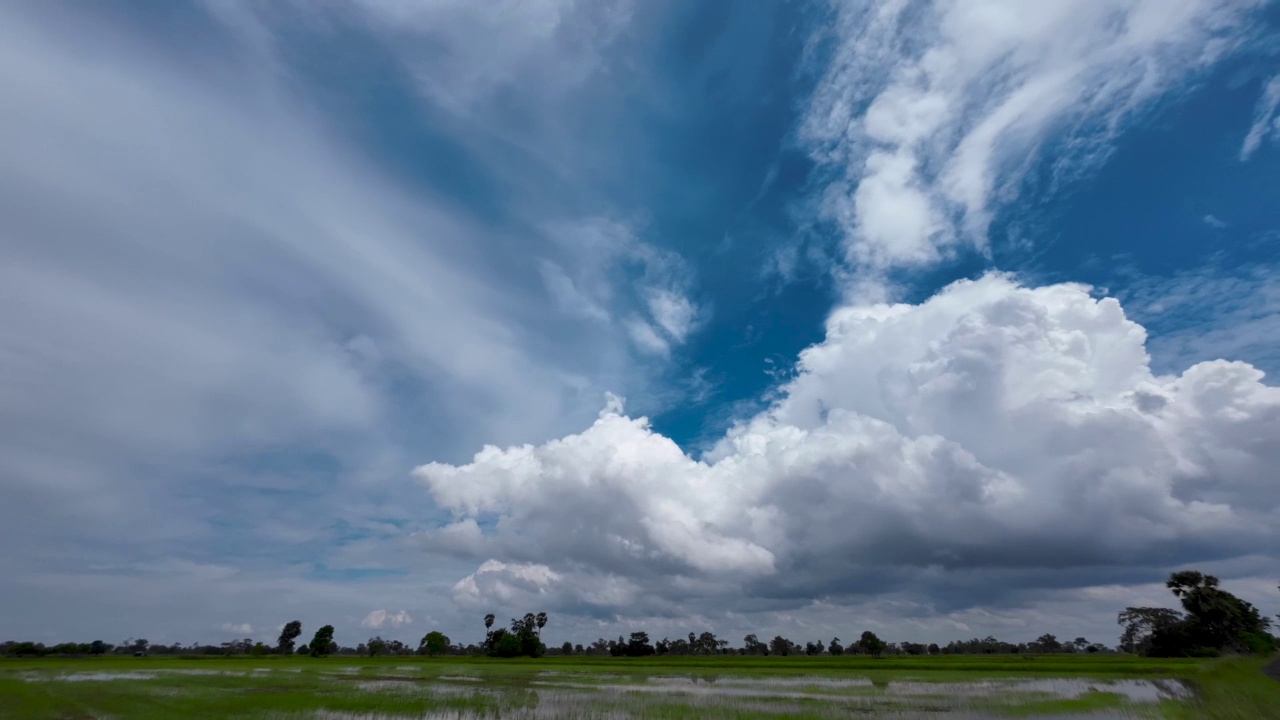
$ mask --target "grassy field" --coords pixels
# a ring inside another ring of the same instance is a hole
[[[754,658],[731,657],[618,659],[581,657],[502,661],[474,658],[232,658],[198,659],[121,657],[0,661],[0,718],[20,720],[62,718],[250,718],[357,720],[428,718],[433,720],[585,718],[770,718],[925,717],[951,720],[1002,717],[1057,718],[1154,718],[1230,720],[1280,718],[1280,683],[1262,674],[1263,661],[1254,659],[1158,660],[1120,656],[1006,656]]]

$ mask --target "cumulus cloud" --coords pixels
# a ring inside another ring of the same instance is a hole
[[[510,564],[495,560],[488,560],[474,572],[456,583],[453,589],[454,598],[458,603],[477,605],[494,598],[508,604],[516,594],[540,594],[562,579],[560,575],[545,565],[529,563],[518,563]]]
[[[391,611],[384,609],[378,609],[368,613],[360,622],[360,627],[371,629],[397,628],[413,623],[413,618],[405,610]]]
[[[233,634],[247,636],[253,632],[253,627],[248,623],[236,623],[226,622],[221,625],[221,629],[225,632]]]
[[[1257,103],[1253,122],[1242,144],[1240,152],[1240,159],[1245,162],[1253,155],[1265,140],[1274,140],[1280,137],[1280,78],[1278,74],[1265,83],[1262,94]]]
[[[801,134],[817,160],[832,169],[836,179],[827,187],[823,212],[841,229],[848,259],[865,275],[936,262],[963,243],[983,250],[994,206],[1017,196],[1018,184],[1044,144],[1056,145],[1055,183],[1099,161],[1122,126],[1155,99],[1231,51],[1257,3],[1246,0],[1128,0],[1112,3],[1078,0],[1027,3],[1016,0],[939,0],[924,2],[838,3],[832,56],[814,94]]]
[[[645,421],[607,411],[584,432],[537,446],[485,447],[468,465],[427,464],[415,470],[437,503],[465,521],[483,520],[468,534],[472,556],[491,559],[455,587],[455,596],[469,603],[509,600],[520,592],[553,593],[558,578],[572,573],[579,584],[617,587],[615,611],[679,614],[706,600],[732,611],[795,606],[823,597],[839,603],[859,594],[946,588],[947,602],[969,607],[1026,587],[1093,584],[1111,578],[1108,568],[1160,565],[1186,558],[1229,557],[1276,544],[1280,495],[1266,470],[1280,460],[1280,390],[1263,383],[1263,373],[1244,363],[1217,361],[1196,364],[1177,376],[1151,373],[1144,329],[1126,317],[1116,299],[1094,297],[1086,286],[1068,284],[1030,288],[1000,274],[954,284],[922,304],[848,305],[831,314],[825,340],[801,353],[796,374],[770,409],[735,426],[707,455],[694,459]],[[565,607],[591,604],[581,597],[553,594]]]

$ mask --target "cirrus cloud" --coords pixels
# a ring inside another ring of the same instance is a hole
[[[994,209],[1018,196],[1019,184],[1046,144],[1054,144],[1052,184],[1073,178],[1104,159],[1118,133],[1154,102],[1227,55],[1247,39],[1250,17],[1264,3],[1247,0],[1124,0],[1117,2],[1070,0],[1030,3],[1017,0],[938,0],[931,2],[840,3],[837,8],[830,61],[825,67],[800,132],[815,159],[834,174],[823,199],[824,213],[840,230],[848,259],[863,276],[936,263],[964,244],[985,251]],[[1241,153],[1246,158],[1264,133],[1257,122]],[[1261,102],[1258,122],[1270,117]]]

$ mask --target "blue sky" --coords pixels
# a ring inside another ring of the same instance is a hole
[[[435,627],[466,640],[483,612],[551,611],[557,633],[581,642],[643,626],[653,634],[781,632],[801,641],[870,626],[894,639],[936,641],[991,633],[1017,641],[1048,632],[1111,641],[1113,613],[1123,605],[1164,603],[1161,576],[1187,564],[1214,570],[1261,607],[1274,606],[1277,438],[1280,226],[1280,9],[1252,0],[1060,0],[1034,12],[1019,2],[782,3],[462,2],[49,4],[0,8],[0,230],[7,260],[0,268],[0,477],[5,565],[0,635],[38,639],[144,636],[166,643],[247,634],[268,639],[285,620],[335,624],[344,644],[378,633],[413,640]]]

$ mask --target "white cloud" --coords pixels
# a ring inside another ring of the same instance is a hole
[[[689,298],[690,274],[682,257],[640,240],[631,225],[604,218],[594,218],[574,223],[554,223],[543,230],[575,264],[572,275],[556,262],[543,260],[540,266],[544,286],[561,310],[570,315],[608,324],[618,316],[631,316],[616,324],[640,353],[669,359],[673,347],[684,344],[705,318],[705,312]],[[606,333],[615,328],[607,327],[596,331]]]
[[[1273,141],[1280,137],[1280,114],[1276,111],[1280,110],[1280,74],[1265,83],[1262,93],[1257,103],[1253,122],[1242,144],[1240,155],[1241,161],[1246,161],[1254,154],[1264,141],[1269,139]]]
[[[1216,358],[1233,358],[1245,360],[1271,373],[1280,370],[1280,349],[1273,340],[1280,332],[1280,269],[1265,265],[1244,265],[1232,267],[1212,259],[1195,268],[1166,277],[1156,277],[1132,274],[1127,277],[1121,298],[1132,317],[1152,330],[1153,337],[1148,344],[1156,368],[1162,371]]]
[[[495,560],[487,560],[474,572],[456,583],[453,589],[455,601],[463,604],[478,605],[487,600],[495,600],[508,604],[518,592],[522,591],[526,594],[537,594],[545,592],[549,587],[561,580],[561,575],[544,565],[528,563],[505,563]]]
[[[408,612],[403,610],[395,611],[389,611],[385,609],[378,609],[368,613],[360,622],[360,627],[371,629],[398,628],[412,623],[413,619]]]
[[[571,315],[606,323],[620,316],[629,318],[617,324],[641,353],[668,359],[673,347],[684,344],[705,318],[705,311],[690,298],[691,274],[681,256],[641,240],[631,225],[606,218],[593,218],[573,223],[553,223],[544,228],[545,234],[554,240],[564,255],[574,260],[572,275],[557,263],[544,260],[540,268],[546,289],[562,310]]]
[[[936,262],[962,242],[984,250],[988,225],[995,207],[1016,197],[1020,180],[1046,142],[1059,148],[1055,169],[1058,182],[1099,161],[1121,127],[1151,102],[1231,51],[1257,2],[1246,0],[1125,0],[1113,3],[1073,0],[1028,3],[1017,0],[939,0],[927,2],[837,3],[834,52],[812,99],[801,133],[815,157],[838,175],[825,194],[825,213],[843,232],[848,260],[864,275]]]
[[[626,324],[629,335],[637,348],[646,353],[664,358],[670,357],[670,344],[667,339],[661,336],[654,326],[638,318],[632,318]]]
[[[605,412],[587,431],[539,446],[486,447],[467,465],[427,464],[414,471],[438,504],[465,518],[496,518],[472,552],[495,559],[456,586],[454,595],[473,604],[515,598],[511,567],[537,567],[544,578],[557,573],[630,581],[637,589],[617,611],[682,614],[712,605],[738,612],[862,594],[947,588],[943,596],[963,607],[994,600],[986,581],[998,575],[1004,592],[1040,586],[1048,572],[1084,587],[1106,575],[1097,568],[1137,566],[1212,553],[1224,557],[1276,544],[1280,495],[1264,478],[1280,457],[1280,390],[1261,383],[1262,374],[1245,363],[1205,362],[1177,376],[1154,375],[1149,368],[1143,328],[1126,318],[1117,301],[1093,298],[1083,285],[1025,288],[1003,275],[957,283],[921,305],[850,305],[832,313],[825,341],[802,352],[796,374],[775,406],[735,428],[702,459],[692,458],[641,420]],[[556,597],[568,607],[583,601],[564,593]]]
[[[647,303],[650,313],[656,324],[674,342],[683,344],[698,322],[698,309],[688,298],[679,293],[669,289],[650,289],[647,293]]]
[[[1217,229],[1226,229],[1229,225],[1224,221],[1212,214],[1207,214],[1202,219],[1204,223],[1210,227]]]
[[[460,113],[470,113],[478,103],[503,90],[536,88],[552,101],[581,84],[604,65],[603,52],[625,28],[631,18],[630,2],[614,1],[582,3],[571,0],[502,0],[480,4],[458,0],[435,0],[427,3],[398,0],[361,0],[357,5],[384,36],[390,36],[433,101]]]
[[[225,632],[241,636],[249,636],[253,631],[252,626],[248,623],[236,623],[226,622],[221,625],[221,629]]]
[[[571,314],[602,322],[608,322],[611,314],[603,305],[601,300],[594,299],[580,289],[560,266],[550,261],[543,261],[540,270],[547,289],[562,310]]]
[[[347,134],[350,116],[328,114],[303,75],[232,52],[215,28],[195,28],[208,62],[178,63],[167,53],[185,44],[153,43],[106,7],[53,13],[43,4],[0,7],[0,200],[0,295],[0,462],[3,466],[0,535],[41,544],[66,577],[88,573],[86,553],[60,553],[56,547],[99,548],[93,562],[124,564],[173,556],[268,562],[246,548],[269,544],[285,557],[365,554],[349,567],[383,567],[396,552],[389,523],[415,523],[401,494],[415,491],[405,476],[405,437],[427,437],[436,458],[487,440],[508,443],[558,436],[593,417],[605,386],[630,392],[642,376],[625,330],[586,331],[539,285],[538,260],[545,257],[576,281],[581,276],[575,257],[542,234],[548,217],[533,213],[478,221],[472,209],[437,185],[405,182]],[[226,19],[268,55],[295,5],[221,4]],[[500,173],[505,202],[525,208],[532,187],[539,209],[570,227],[588,226],[517,175]],[[19,630],[46,616],[50,602],[7,603],[3,623]],[[14,585],[53,569],[32,555],[5,575]],[[137,617],[135,592],[113,585],[116,617]],[[442,125],[428,128],[466,147],[484,131]],[[368,602],[333,593],[332,583],[309,596],[343,597],[345,613]],[[201,603],[205,626],[216,627],[228,610]],[[340,538],[337,526],[372,533],[363,545]],[[212,527],[230,517],[244,530],[232,540]],[[49,595],[73,603],[80,591],[60,585]],[[218,580],[185,575],[183,581],[206,590]],[[647,305],[631,297],[626,310],[645,313]],[[255,486],[303,493],[257,494]],[[196,612],[190,601],[169,606]]]

